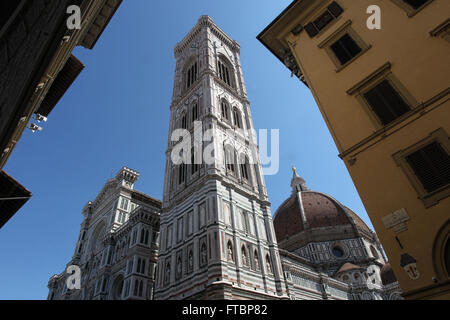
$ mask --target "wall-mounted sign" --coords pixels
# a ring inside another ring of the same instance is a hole
[[[396,234],[398,234],[402,232],[407,230],[407,226],[405,222],[409,220],[410,220],[410,218],[404,208],[403,208],[383,217],[382,220],[386,228],[389,229],[393,228]]]

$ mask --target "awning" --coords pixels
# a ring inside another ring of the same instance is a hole
[[[2,228],[5,223],[27,202],[32,195],[31,192],[24,187],[5,172],[2,170],[0,173],[0,228]]]
[[[83,63],[78,60],[74,55],[71,55],[62,69],[58,74],[51,86],[39,108],[36,113],[47,117],[49,114],[72,84],[84,68]]]

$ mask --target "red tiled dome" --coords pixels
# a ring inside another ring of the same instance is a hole
[[[309,191],[298,192],[301,196],[305,217],[310,229],[346,225],[351,224],[370,232],[370,230],[364,222],[354,212],[342,205],[332,198],[322,193]],[[280,241],[285,238],[299,233],[305,230],[305,227],[302,218],[299,201],[295,192],[278,208],[275,214],[274,221],[274,227],[277,238]]]

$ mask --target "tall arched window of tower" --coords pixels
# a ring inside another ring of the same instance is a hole
[[[191,119],[192,123],[197,120],[199,119],[199,110],[198,103],[196,102],[192,104],[191,115]]]
[[[232,68],[230,62],[222,55],[221,55],[218,60],[217,67],[217,74],[220,79],[228,85],[234,88],[232,74]]]
[[[190,59],[188,65],[187,63],[188,67],[185,70],[184,75],[185,83],[185,87],[186,91],[188,89],[197,81],[198,77],[198,66],[197,61],[192,61],[192,59]]]
[[[227,122],[229,122],[230,121],[229,106],[228,102],[224,99],[222,99],[220,104],[221,110],[221,115],[223,120]]]
[[[242,126],[241,114],[238,108],[236,107],[234,107],[233,110],[233,116],[234,126],[239,129],[240,129],[244,128]]]
[[[240,154],[242,155],[239,158],[239,163],[241,175],[242,180],[247,183],[250,184],[251,178],[250,180],[251,176],[250,164],[248,157],[244,154]]]

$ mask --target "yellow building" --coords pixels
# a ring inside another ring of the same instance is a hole
[[[316,0],[300,0],[292,2],[257,38],[309,87],[323,116],[359,193],[407,299],[450,299],[450,294],[450,155],[450,104],[449,100],[450,56],[450,0],[340,0],[336,1]]]

